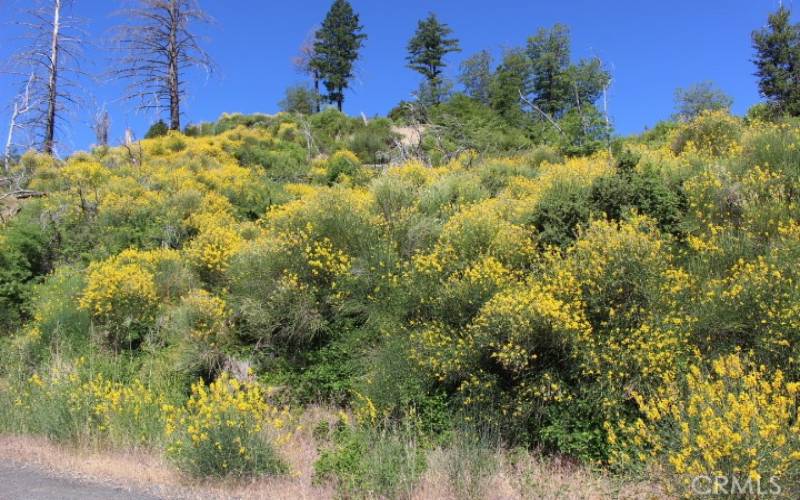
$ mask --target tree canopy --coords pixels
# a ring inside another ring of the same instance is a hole
[[[756,66],[756,75],[759,79],[759,90],[761,95],[766,98],[772,107],[780,114],[800,115],[800,29],[797,24],[791,24],[789,9],[782,5],[778,10],[769,16],[767,26],[752,33],[753,46],[756,51],[754,62]]]
[[[317,70],[328,92],[329,101],[335,103],[341,112],[344,101],[344,92],[349,86],[350,82],[354,75],[354,66],[359,57],[359,52],[367,36],[363,32],[363,27],[360,23],[358,15],[347,0],[335,0],[315,37],[314,50],[311,66]]]
[[[426,19],[419,21],[416,33],[408,43],[408,54],[407,59],[408,67],[422,74],[426,79],[429,90],[434,103],[439,103],[441,100],[443,79],[442,78],[443,70],[446,65],[444,59],[447,54],[460,51],[459,41],[454,38],[449,38],[453,30],[443,23],[439,22],[435,14],[431,13]]]

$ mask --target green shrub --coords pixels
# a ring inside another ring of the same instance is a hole
[[[661,229],[675,235],[679,234],[687,206],[686,197],[682,190],[682,186],[669,186],[657,169],[648,164],[639,169],[618,167],[614,175],[600,177],[594,181],[589,197],[594,213],[603,214],[614,220],[621,220],[626,213],[632,210],[651,217],[657,221]]]
[[[296,144],[288,143],[273,144],[268,142],[261,143],[248,140],[234,152],[234,155],[243,166],[261,166],[269,179],[282,182],[297,182],[307,175],[309,167],[306,157],[306,151]]]
[[[800,153],[797,146],[798,127],[800,126],[797,122],[789,122],[780,125],[764,126],[745,136],[742,155],[734,164],[734,171],[740,176],[744,176],[752,169],[756,167],[781,175],[791,193],[796,196],[800,179]]]
[[[392,122],[387,119],[374,119],[369,121],[367,125],[357,129],[349,140],[347,145],[348,149],[356,154],[364,163],[373,164],[386,163],[388,159],[388,152],[394,143],[395,137],[391,130]]]
[[[327,183],[331,185],[341,181],[345,176],[352,180],[356,180],[360,177],[361,169],[361,164],[359,159],[351,151],[338,151],[328,160],[327,167]]]
[[[445,176],[421,190],[418,203],[419,209],[424,214],[442,217],[450,215],[463,205],[471,204],[490,197],[490,192],[482,183],[480,177],[472,173],[463,173],[459,172]]]
[[[0,226],[0,334],[12,331],[27,317],[31,298],[31,288],[38,279],[49,271],[51,257],[49,230],[38,221],[37,211],[26,208],[10,222]]]
[[[169,131],[169,128],[163,120],[159,120],[152,125],[151,125],[145,135],[145,139],[152,139],[164,136],[166,136]]]
[[[61,266],[33,290],[33,299],[31,309],[34,321],[27,326],[24,357],[27,363],[34,365],[49,358],[54,350],[64,355],[77,354],[83,351],[89,343],[89,337],[91,321],[89,313],[79,307],[79,299],[85,287],[85,277],[82,272],[68,266]]]
[[[671,148],[677,154],[683,153],[691,143],[693,149],[699,153],[716,157],[730,155],[732,146],[737,143],[742,133],[742,129],[740,120],[732,116],[726,111],[706,111],[692,121],[676,129]]]
[[[241,383],[225,374],[208,386],[200,381],[192,387],[192,395],[183,408],[168,408],[166,420],[168,441],[167,454],[182,470],[196,477],[253,476],[261,474],[281,474],[287,472],[287,467],[277,454],[274,444],[267,433],[270,428],[277,433],[286,425],[287,413],[267,404],[260,386],[251,382]]]
[[[533,152],[527,157],[524,164],[520,165],[513,162],[488,162],[477,169],[477,173],[481,180],[482,185],[494,196],[504,189],[512,178],[518,176],[531,178],[535,177],[538,167],[544,160],[537,157],[537,153]],[[532,161],[533,165],[529,164],[528,161]]]
[[[331,447],[323,447],[319,458],[315,465],[315,473],[318,480],[332,480],[337,486],[341,494],[347,497],[369,498],[374,497],[395,498],[409,496],[425,468],[425,454],[411,434],[404,430],[378,430],[367,428],[353,428],[341,422],[333,434]]]
[[[410,355],[411,346],[407,333],[386,324],[385,329],[392,333],[383,337],[380,342],[369,352],[364,354],[366,360],[362,369],[369,377],[359,379],[354,389],[361,404],[367,402],[375,408],[378,414],[386,416],[393,422],[401,422],[405,419],[415,419],[415,427],[430,436],[443,434],[453,426],[452,412],[448,405],[447,396],[443,391],[437,391],[432,380],[426,373],[419,371]]]
[[[240,337],[255,342],[266,343],[279,352],[294,357],[314,345],[327,330],[328,324],[322,313],[315,290],[299,280],[297,273],[305,270],[298,266],[303,249],[295,245],[279,247],[267,243],[254,245],[234,259],[229,272],[231,279],[231,302],[238,315],[237,331]]]
[[[552,245],[564,248],[576,238],[579,228],[588,223],[592,211],[587,188],[577,183],[571,182],[557,182],[543,193],[536,206],[526,222],[536,229],[539,243],[545,246]]]

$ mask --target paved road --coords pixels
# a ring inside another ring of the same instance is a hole
[[[74,479],[58,477],[34,468],[13,463],[0,463],[0,500],[159,500],[154,496],[132,492],[112,486],[93,484]]]

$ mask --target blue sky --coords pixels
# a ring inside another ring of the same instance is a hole
[[[521,46],[538,28],[560,22],[571,27],[574,58],[596,55],[603,59],[615,77],[608,106],[618,133],[636,133],[672,114],[674,88],[709,79],[734,98],[734,112],[741,113],[759,100],[752,64],[751,31],[765,24],[768,13],[777,8],[778,0],[609,0],[605,2],[585,0],[540,1],[500,0],[405,0],[401,2],[350,0],[362,19],[368,38],[344,110],[349,113],[384,114],[400,100],[409,98],[420,77],[405,67],[405,46],[419,19],[432,10],[456,32],[464,52],[450,56],[448,73],[455,77],[459,61],[484,48],[498,55],[504,47]],[[332,0],[269,1],[261,0],[199,0],[216,23],[202,32],[207,35],[206,47],[220,69],[209,81],[201,72],[188,75],[190,94],[184,106],[184,123],[215,120],[222,112],[276,112],[286,86],[305,81],[292,68],[291,60],[304,38],[323,18]],[[92,103],[106,103],[112,118],[111,141],[120,141],[125,127],[130,125],[140,137],[155,117],[138,113],[130,103],[119,101],[123,90],[120,84],[86,81],[83,86],[87,105],[71,113],[61,135],[62,151],[86,148],[95,139],[89,127]],[[103,41],[110,28],[121,19],[111,16],[123,3],[110,0],[74,0],[74,14],[82,19],[91,40],[85,45],[86,71],[102,73],[111,54]],[[0,61],[18,48],[18,9],[26,0],[0,0]],[[0,132],[4,138],[10,112],[9,104],[20,85],[8,76],[0,75]]]

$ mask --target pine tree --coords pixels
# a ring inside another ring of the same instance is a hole
[[[416,33],[408,43],[408,67],[422,74],[427,79],[427,85],[434,103],[438,104],[441,100],[443,83],[442,74],[445,66],[444,57],[449,53],[460,51],[459,42],[456,38],[448,38],[453,32],[445,23],[440,23],[435,14],[430,13],[427,19],[419,21]]]
[[[570,48],[569,31],[567,27],[557,23],[553,28],[549,30],[542,28],[532,37],[528,41],[527,53],[530,59],[533,77],[532,85],[535,96],[533,102],[545,113],[556,118],[565,108],[564,102],[570,99],[570,86],[565,74],[570,64]]]
[[[316,33],[313,58],[310,66],[317,70],[328,92],[328,100],[336,103],[340,112],[343,108],[344,92],[349,86],[349,82],[353,77],[354,65],[359,56],[359,52],[367,35],[362,33],[363,27],[359,22],[359,17],[347,0],[335,0],[321,27]]]
[[[766,98],[775,111],[781,114],[800,115],[800,29],[798,25],[790,23],[790,11],[782,5],[777,11],[768,17],[768,26],[752,33],[753,46],[757,53],[754,60],[757,70],[755,74],[759,79],[759,90],[762,96]]]

